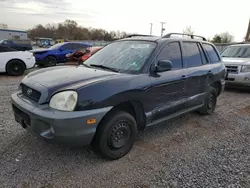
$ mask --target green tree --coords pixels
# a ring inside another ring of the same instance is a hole
[[[222,32],[224,33],[216,34],[215,35],[212,40],[213,43],[229,43],[233,42],[234,37],[232,36],[234,35],[232,35],[227,32]]]
[[[215,43],[222,43],[222,39],[220,35],[217,34],[213,37],[212,42]]]

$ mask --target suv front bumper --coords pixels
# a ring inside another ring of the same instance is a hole
[[[226,79],[226,85],[229,86],[235,86],[250,87],[250,72],[246,72],[246,73],[241,72],[237,74],[231,74],[229,73]]]
[[[95,135],[96,129],[99,123],[104,116],[112,107],[108,107],[99,109],[84,111],[65,112],[52,109],[46,105],[39,105],[28,100],[20,94],[16,93],[12,95],[12,105],[16,121],[24,128],[28,131],[45,139],[61,143],[65,143],[73,145],[89,145]],[[87,124],[87,120],[95,118],[96,122],[92,124]]]

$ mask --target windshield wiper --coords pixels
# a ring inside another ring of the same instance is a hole
[[[102,65],[94,64],[90,64],[90,66],[95,67],[101,68],[104,69],[110,70],[114,72],[119,72],[117,69],[109,67]]]

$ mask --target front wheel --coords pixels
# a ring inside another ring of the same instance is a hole
[[[104,119],[102,123],[98,126],[96,134],[92,144],[95,150],[105,158],[113,160],[118,159],[122,157],[128,153],[130,151],[134,144],[137,133],[137,125],[135,120],[133,116],[126,112],[121,111],[117,111],[108,115]]]
[[[217,101],[217,92],[215,88],[211,87],[210,87],[205,98],[204,102],[204,106],[200,109],[200,113],[206,115],[210,115],[214,113],[216,107]]]

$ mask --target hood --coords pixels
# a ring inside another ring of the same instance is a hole
[[[222,58],[224,64],[227,65],[247,65],[249,64],[250,66],[250,58],[232,58],[228,57],[226,58]]]
[[[49,51],[48,49],[33,49],[35,50],[30,50],[30,52],[35,53],[45,53]]]
[[[107,71],[99,70],[88,68],[81,66],[76,67],[74,66],[59,66],[61,67],[46,68],[32,72],[26,76],[24,80],[22,82],[30,86],[35,84],[33,83],[35,83],[43,86],[49,90],[53,90],[53,91],[57,90],[70,89],[76,89],[93,83],[96,82],[118,75],[120,73],[116,73]]]

